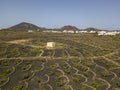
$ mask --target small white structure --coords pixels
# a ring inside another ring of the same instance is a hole
[[[31,30],[28,30],[29,33],[30,31],[30,33],[35,31]]]
[[[52,32],[49,30],[44,30],[46,31],[42,31],[45,32]]]
[[[63,33],[61,31],[55,30],[47,30],[42,32],[54,33]]]
[[[98,35],[104,35],[108,32],[104,31],[100,31],[99,30]]]
[[[98,35],[115,35],[120,33],[120,32],[114,31],[100,31],[99,30]]]
[[[73,30],[63,30],[63,33],[75,33],[75,31]]]
[[[114,32],[108,32],[104,35],[116,35],[118,33]]]
[[[37,31],[40,31],[40,29],[37,29]]]
[[[47,42],[46,48],[51,49],[49,48],[54,48],[55,46],[55,42]]]
[[[50,32],[55,33],[63,33],[61,31],[53,30]]]
[[[81,31],[78,32],[80,33],[87,33],[87,31],[83,30]]]
[[[96,33],[96,31],[92,31],[92,30],[88,33]]]
[[[79,33],[78,29],[77,31],[76,29],[75,33]]]

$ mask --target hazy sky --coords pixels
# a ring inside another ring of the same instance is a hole
[[[9,27],[13,25],[17,24],[21,22],[29,22],[35,24],[39,26],[51,28],[58,28],[65,25],[73,25],[78,27],[79,28],[83,28],[92,27],[104,29],[120,29],[120,0],[0,0],[0,28],[4,28]]]

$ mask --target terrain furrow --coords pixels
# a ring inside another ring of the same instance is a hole
[[[63,70],[59,69],[56,70],[60,71],[63,75],[60,77],[65,77],[67,80],[67,84],[66,82],[65,86],[68,85],[68,84],[70,81],[67,75],[65,75],[65,72]]]
[[[27,69],[26,69],[22,71],[26,71],[30,70],[30,69],[32,66],[33,65],[29,64]]]
[[[22,61],[18,63],[17,66],[23,63],[23,60],[20,60]]]
[[[78,74],[79,70],[77,68],[73,67],[73,68],[76,72],[73,74]]]
[[[33,74],[28,78],[24,80],[18,82],[21,82],[19,83],[27,81],[31,79],[35,76],[35,73],[31,73]]]
[[[93,79],[94,81],[97,74],[90,69],[88,70],[94,74]]]
[[[111,73],[115,76],[111,79],[113,80],[118,77],[116,73],[115,75],[115,73],[111,71]]]
[[[98,79],[105,82],[108,86],[105,90],[108,90],[111,86],[111,84],[107,81],[101,78],[96,78]]]
[[[28,82],[25,81],[25,83],[24,81],[25,85],[24,89],[27,90],[28,86],[29,86]]]
[[[8,76],[12,75],[15,71],[15,67],[13,65],[12,70],[12,71]]]
[[[65,77],[67,79],[67,83],[65,83],[65,86],[67,86],[70,81],[67,75],[63,75],[62,77]]]
[[[74,90],[71,85],[66,85],[71,88],[70,89],[70,90]]]
[[[39,56],[40,57],[43,55],[44,51],[45,50],[41,50],[41,52]]]
[[[71,69],[71,65],[67,62],[65,60],[65,62]]]
[[[85,84],[82,84],[93,89],[94,90],[95,90],[97,89],[89,85]]]
[[[70,57],[70,56],[69,52],[65,49],[65,51],[68,57]]]
[[[57,67],[59,67],[61,66],[57,63],[55,63]]]
[[[49,75],[45,74],[46,78],[47,76],[47,81],[43,82],[43,84],[48,83],[50,79]]]
[[[99,65],[94,62],[96,65],[96,66],[101,68],[105,70],[105,71],[109,71],[104,67]]]
[[[52,56],[53,58],[55,54],[55,50],[54,49]]]
[[[0,86],[1,87],[5,85],[9,82],[10,78],[8,77],[6,81],[1,85]]]
[[[112,90],[120,90],[120,88],[115,88]]]
[[[41,71],[44,70],[45,67],[43,63],[41,66],[42,66]]]
[[[56,70],[60,71],[64,76],[65,72],[63,70],[59,69]]]
[[[104,59],[114,64],[115,64],[115,65],[120,67],[120,64],[112,60],[107,58],[104,56],[102,56]]]
[[[49,89],[52,90],[53,90],[53,87],[49,84],[46,85],[51,88]]]
[[[75,75],[79,75],[85,78],[85,81],[81,83],[86,83],[88,81],[87,77],[82,74],[77,73],[80,71],[76,68],[74,67],[72,68],[77,71],[73,74]]]

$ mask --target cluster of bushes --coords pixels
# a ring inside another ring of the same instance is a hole
[[[90,85],[97,89],[101,87],[101,85],[95,82],[91,82]]]
[[[102,72],[102,77],[107,77],[111,75],[110,73],[106,71],[107,72]]]
[[[81,78],[80,77],[79,75],[75,75],[75,77],[74,75],[72,80],[77,83],[78,82],[79,82]]]
[[[24,85],[18,85],[14,87],[13,86],[13,90],[25,90],[23,86]]]
[[[66,81],[66,79],[61,77],[62,78],[59,77],[55,79],[57,80],[56,81],[57,87],[61,87],[65,85]]]
[[[0,75],[0,79],[7,77],[12,71],[12,69],[10,68],[6,70],[1,74]]]
[[[66,65],[63,66],[63,70],[66,74],[70,74],[71,70],[69,66],[68,65],[64,66]]]
[[[120,81],[116,83],[117,87],[120,88]]]
[[[27,73],[24,73],[23,76],[23,80],[27,79],[31,76]]]

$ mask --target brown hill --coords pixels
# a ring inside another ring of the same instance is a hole
[[[11,30],[38,30],[39,29],[40,31],[41,28],[35,25],[30,23],[29,23],[24,22],[20,23],[9,28]]]
[[[69,25],[65,25],[67,26],[64,26],[60,29],[65,30],[79,30],[77,27]]]

